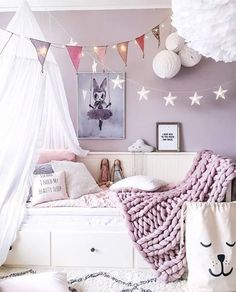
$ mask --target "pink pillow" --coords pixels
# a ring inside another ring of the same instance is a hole
[[[67,150],[62,149],[60,150],[45,149],[40,151],[40,156],[38,162],[38,164],[42,164],[50,162],[53,160],[61,161],[64,160],[71,161],[75,161],[76,159],[76,155],[73,153]]]
[[[5,279],[0,281],[0,291],[3,292],[24,292],[28,291],[33,292],[69,292],[67,281],[65,273],[53,272],[46,272],[48,273],[43,273],[14,277]]]

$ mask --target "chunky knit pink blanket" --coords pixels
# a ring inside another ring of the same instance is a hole
[[[208,151],[202,151],[196,157],[191,169],[183,182],[171,189],[167,185],[166,189],[160,192],[144,192],[136,189],[126,190],[120,190],[117,195],[122,207],[132,241],[140,253],[156,272],[157,277],[164,282],[170,282],[181,278],[186,268],[186,259],[184,247],[180,254],[181,209],[184,202],[189,201],[195,202],[198,201],[220,202],[224,200],[227,188],[231,180],[236,177],[236,165],[232,163],[230,159],[225,158]]]

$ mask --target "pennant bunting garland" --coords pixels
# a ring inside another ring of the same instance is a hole
[[[106,54],[107,48],[107,46],[96,46],[95,48],[94,46],[94,51],[96,54],[98,58],[103,65],[104,62],[104,58]]]
[[[125,66],[127,66],[127,62],[128,50],[128,44],[129,42],[127,41],[125,42],[124,42],[117,44],[117,49],[121,57],[125,64]]]
[[[31,41],[36,50],[37,56],[40,63],[42,67],[42,72],[43,74],[44,65],[50,46],[62,48],[66,48],[75,69],[77,73],[80,65],[80,60],[84,53],[85,52],[81,50],[86,50],[90,52],[92,48],[97,60],[99,60],[103,68],[103,72],[105,69],[104,60],[109,47],[116,48],[119,54],[126,66],[127,66],[128,56],[128,52],[129,42],[135,42],[141,48],[143,59],[144,57],[145,43],[145,39],[148,38],[148,34],[151,32],[155,37],[158,41],[158,48],[160,45],[160,29],[163,25],[167,18],[160,23],[148,31],[144,34],[140,35],[133,39],[118,43],[91,46],[89,45],[82,46],[78,45],[78,43],[73,41],[72,36],[70,39],[70,44],[63,44],[53,43],[42,40],[27,37],[20,35],[4,30],[6,32],[11,34],[5,44],[3,44],[3,48],[0,48],[0,56],[4,50],[9,42],[12,36],[22,37]],[[96,63],[94,60],[93,65],[93,72],[96,72]]]
[[[136,38],[136,41],[137,43],[141,49],[143,54],[143,59],[144,57],[144,44],[145,34],[142,35]]]
[[[38,59],[42,67],[42,74],[43,72],[43,68],[46,58],[48,51],[50,47],[51,43],[44,41],[39,40],[31,38],[30,39],[30,40],[34,46],[36,50]]]
[[[80,46],[75,45],[75,46],[70,45],[66,45],[67,50],[70,56],[72,62],[76,71],[77,72],[78,72],[80,61],[82,51],[82,47]]]
[[[158,48],[160,45],[160,26],[158,25],[152,29],[152,32],[155,37],[158,41]]]
[[[117,44],[100,46],[90,47],[92,46],[84,46],[85,49],[89,48],[90,52],[93,47],[94,52],[101,63],[103,67],[103,72],[105,72],[105,68],[109,73],[110,69],[104,66],[104,60],[108,47],[116,48],[119,54],[126,66],[127,66],[128,50],[129,42],[133,42],[134,39],[123,42]],[[41,64],[42,72],[43,73],[44,66],[48,52],[50,48],[53,43],[32,38],[25,37],[20,35],[31,42],[34,47],[36,51],[38,60]],[[55,47],[66,48],[75,69],[77,73],[78,72],[81,56],[83,56],[83,47],[75,44],[74,44],[71,38],[71,43],[66,45],[61,45],[59,44]],[[139,101],[146,100],[147,102],[150,90],[153,90],[163,92],[163,90],[154,89],[146,90],[143,85],[140,91],[136,91],[139,96]],[[192,96],[188,97],[191,101],[191,106],[197,105],[200,106],[201,104],[201,100],[206,97],[199,95],[196,90]],[[147,33],[135,38],[135,42],[140,48],[144,58],[145,42]],[[111,79],[113,85],[113,89],[119,88],[123,90],[124,86],[125,79],[120,79],[120,75],[118,73],[115,79]],[[212,92],[216,95],[216,100],[223,99],[225,101],[226,97],[225,95],[228,91],[227,89],[223,89],[224,85],[223,85],[218,88],[219,89]],[[175,106],[175,102],[178,96],[173,96],[170,91],[168,95],[163,97],[165,101],[165,106]],[[6,41],[2,41],[3,48],[0,47],[0,56],[6,48],[12,37],[13,36],[20,37],[16,34],[11,32],[6,31],[9,35],[6,36]],[[150,30],[158,41],[158,48],[160,45],[160,24]],[[92,71],[94,75],[97,71],[97,66],[98,64],[94,58],[92,66]],[[88,95],[88,91],[84,89],[82,93],[85,103]],[[126,79],[133,82],[138,83],[137,81],[130,79]],[[201,91],[210,90],[209,88],[207,89],[201,89]],[[236,79],[229,82],[236,81]]]

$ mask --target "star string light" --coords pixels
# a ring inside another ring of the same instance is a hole
[[[198,92],[195,92],[194,95],[189,97],[189,98],[191,101],[191,106],[193,106],[195,104],[200,105],[200,101],[203,97],[204,96],[200,96],[196,93]]]
[[[96,61],[94,59],[93,61],[92,68],[92,72],[95,73],[97,72],[97,65],[98,65]]]
[[[216,95],[216,99],[217,101],[220,97],[221,98],[225,100],[225,93],[229,90],[224,90],[221,85],[217,91],[214,91],[214,92]]]
[[[111,81],[113,82],[113,89],[117,88],[117,87],[121,89],[123,88],[122,84],[126,81],[124,79],[120,79],[119,73],[114,80],[113,78]]]
[[[72,45],[73,46],[77,45],[77,42],[74,41],[72,37],[70,39],[70,43],[69,41],[68,45]]]
[[[151,90],[146,90],[143,86],[141,90],[142,91],[137,91],[137,92],[139,96],[139,101],[144,100],[148,101],[146,100],[148,100],[148,96],[147,96],[150,91]]]
[[[163,97],[163,98],[166,102],[165,101],[165,106],[171,105],[172,106],[176,105],[174,104],[174,100],[178,97],[175,96],[172,96],[171,92],[169,92],[168,96]]]

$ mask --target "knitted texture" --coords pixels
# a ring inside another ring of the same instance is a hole
[[[167,187],[160,192],[146,192],[135,189],[125,189],[118,191],[117,196],[121,205],[130,235],[135,247],[156,272],[157,278],[165,282],[170,282],[179,279],[184,273],[186,269],[186,262],[185,247],[180,251],[181,209],[184,202],[220,202],[224,200],[227,188],[232,179],[236,177],[236,165],[229,159],[217,155],[210,151],[203,151],[198,153],[189,172],[184,180],[173,188]]]

